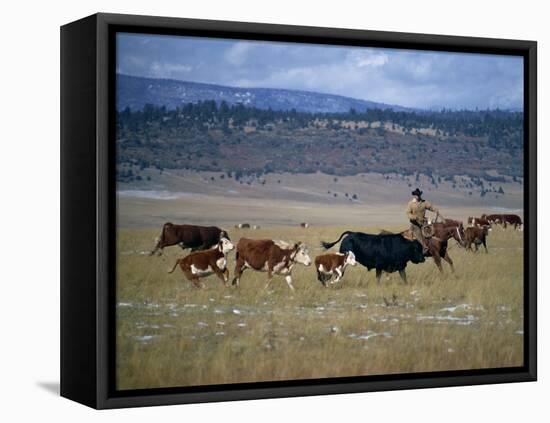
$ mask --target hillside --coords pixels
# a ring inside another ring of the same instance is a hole
[[[295,90],[259,88],[241,88],[174,80],[146,78],[117,74],[117,110],[123,110],[127,107],[133,110],[141,110],[147,104],[158,106],[165,106],[169,111],[188,103],[196,103],[207,100],[215,100],[219,105],[222,101],[230,105],[240,104],[261,109],[284,110],[294,109],[300,112],[310,112],[337,113],[346,112],[353,108],[360,111],[376,108],[380,109],[389,108],[403,111],[408,109],[400,106],[390,105],[335,95]]]
[[[497,111],[487,112],[435,112],[422,114],[375,110],[362,113],[353,112],[342,114],[314,114],[282,111],[276,112],[238,106],[217,105],[213,102],[203,102],[197,105],[189,104],[175,111],[149,106],[138,112],[127,110],[119,113],[117,121],[117,178],[119,182],[139,181],[151,175],[143,173],[147,168],[218,172],[243,183],[261,183],[267,174],[286,173],[313,174],[317,172],[337,177],[371,173],[403,175],[413,186],[423,175],[435,188],[443,182],[470,195],[483,196],[490,192],[500,192],[500,183],[521,182],[523,174],[523,114]]]

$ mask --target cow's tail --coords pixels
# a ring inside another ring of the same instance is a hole
[[[176,268],[180,263],[181,259],[177,259],[172,269],[167,272],[170,273],[170,274],[174,272]]]
[[[330,243],[328,242],[323,241],[321,242],[321,246],[325,249],[329,249],[339,242],[345,235],[353,233],[350,231],[344,231],[336,241]]]

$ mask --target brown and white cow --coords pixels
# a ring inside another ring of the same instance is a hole
[[[305,229],[309,228],[310,224],[306,222],[302,222],[301,224],[300,222],[300,227],[305,228]]]
[[[237,244],[236,253],[236,263],[234,277],[232,284],[238,286],[242,275],[245,269],[252,269],[258,271],[267,272],[268,276],[266,286],[268,287],[274,275],[284,275],[289,288],[294,291],[291,274],[293,266],[297,263],[309,266],[312,261],[309,255],[306,245],[301,243],[287,243],[283,241],[277,241],[266,239],[253,239],[241,238]]]
[[[164,224],[161,234],[157,241],[155,248],[151,251],[150,255],[157,253],[161,255],[164,247],[178,245],[183,249],[191,248],[191,252],[196,251],[205,250],[214,246],[223,238],[229,239],[228,233],[224,230],[214,226],[209,227],[193,225],[176,225],[169,222]]]
[[[502,223],[500,214],[492,214],[486,215],[488,214],[482,214],[481,217],[482,219],[486,219],[490,224],[500,224]]]
[[[503,227],[506,228],[508,224],[509,225],[514,227],[514,229],[518,229],[518,227],[521,231],[523,228],[523,224],[522,220],[519,215],[511,214],[502,214],[501,217],[503,223]]]
[[[487,227],[490,231],[491,223],[488,219],[481,217],[468,217],[468,224],[473,226],[480,227]]]
[[[315,265],[317,272],[317,278],[326,288],[327,283],[334,284],[339,282],[343,276],[345,269],[348,265],[355,266],[357,264],[354,253],[351,250],[344,253],[331,253],[319,255],[315,259]],[[333,276],[337,276],[334,279]]]
[[[171,270],[167,273],[173,273],[177,266],[179,265],[187,279],[193,283],[197,287],[201,287],[199,279],[216,273],[225,286],[228,282],[229,274],[227,267],[227,254],[234,249],[234,245],[229,239],[222,237],[216,246],[209,250],[194,252],[183,258],[178,259]]]
[[[515,214],[493,214],[487,215],[483,214],[481,218],[486,218],[490,223],[501,224],[505,228],[510,225],[514,227],[514,229],[523,229],[523,223],[521,217]]]

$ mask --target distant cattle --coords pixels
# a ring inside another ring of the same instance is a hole
[[[486,253],[488,253],[486,241],[488,234],[488,226],[480,227],[473,226],[473,227],[464,228],[461,234],[463,240],[462,245],[468,250],[472,251],[471,247],[473,243],[475,246],[475,250],[477,253],[479,245],[483,244],[485,249]]]
[[[177,225],[170,223],[165,223],[160,236],[157,241],[155,248],[151,251],[150,255],[157,253],[161,255],[164,247],[178,245],[183,249],[190,248],[192,252],[208,249],[215,245],[224,237],[230,239],[226,231],[214,226],[209,227],[192,225]]]
[[[339,251],[343,254],[350,250],[354,253],[356,261],[365,266],[369,270],[376,269],[376,280],[379,283],[383,271],[391,273],[397,271],[406,284],[406,274],[405,269],[409,261],[413,263],[421,263],[425,261],[421,244],[415,240],[407,240],[400,234],[395,234],[375,235],[358,232],[344,231],[336,241],[332,242],[322,242],[322,246],[327,250],[342,240]]]
[[[265,239],[259,240],[241,238],[237,244],[235,274],[232,284],[238,286],[242,275],[245,269],[250,269],[258,271],[267,272],[267,279],[266,288],[268,287],[274,275],[284,275],[287,283],[290,289],[294,290],[291,273],[293,266],[297,263],[309,266],[311,262],[307,247],[301,243],[290,243]]]
[[[318,280],[326,287],[327,283],[334,284],[340,281],[344,274],[345,268],[349,265],[354,266],[356,265],[355,256],[351,250],[345,253],[331,253],[319,255],[315,259],[315,268],[316,266]]]
[[[484,228],[482,227],[487,227],[489,231],[491,227],[491,223],[488,219],[480,217],[468,217],[468,224],[472,226],[479,227]]]
[[[241,223],[236,225],[235,224],[235,228],[240,229],[248,229],[252,226],[248,223]]]
[[[302,222],[301,224],[300,222],[300,226],[303,228],[309,228],[310,224],[306,222]]]
[[[499,224],[506,228],[508,224],[512,226],[516,229],[521,229],[523,224],[521,217],[515,214],[492,214],[488,215],[484,214],[480,217],[487,219],[490,223]]]
[[[197,287],[201,287],[199,279],[216,273],[225,286],[228,282],[229,274],[227,267],[227,254],[235,247],[228,238],[221,238],[216,247],[205,251],[200,251],[192,253],[185,257],[177,260],[173,267],[168,273],[173,273],[177,266],[179,265],[187,279],[193,283]]]
[[[491,224],[500,224],[502,223],[500,214],[492,214],[488,215],[486,214],[482,214],[481,217],[481,219],[485,219],[486,220]]]
[[[522,220],[518,215],[512,214],[504,214],[500,216],[502,216],[502,220],[504,228],[506,228],[508,224],[514,227],[514,229],[521,229],[523,224]]]
[[[253,225],[252,229],[256,230],[260,229],[260,226],[258,225]]]

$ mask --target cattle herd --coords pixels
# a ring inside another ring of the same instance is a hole
[[[324,286],[337,283],[341,280],[347,266],[355,266],[358,262],[369,270],[375,269],[378,284],[383,272],[398,272],[403,280],[407,282],[405,269],[409,262],[416,264],[424,262],[426,257],[432,257],[439,270],[442,272],[441,259],[446,260],[453,270],[453,263],[448,254],[447,243],[452,237],[459,246],[471,251],[473,244],[476,252],[481,244],[488,254],[486,239],[493,226],[500,225],[504,228],[509,226],[520,230],[524,227],[521,218],[513,214],[484,214],[480,217],[469,217],[465,228],[461,221],[449,219],[429,224],[427,239],[428,252],[424,253],[422,246],[408,230],[398,233],[383,231],[378,234],[345,231],[334,242],[321,242],[322,247],[327,250],[340,243],[339,252],[322,254],[315,257],[314,262],[318,280]],[[227,231],[214,226],[178,225],[167,223],[163,227],[161,233],[151,254],[162,254],[163,248],[178,245],[183,249],[191,248],[191,253],[185,257],[178,259],[169,273],[173,272],[179,265],[187,279],[197,287],[201,287],[200,278],[214,274],[227,286],[229,281],[229,272],[227,268],[227,256],[232,250],[236,250],[234,276],[231,285],[238,286],[244,271],[248,269],[267,273],[266,289],[269,285],[274,275],[283,275],[290,289],[295,290],[292,281],[292,269],[297,264],[309,266],[313,263],[307,246],[300,242],[287,242],[278,240],[241,238],[235,247]],[[260,227],[247,224],[240,224],[235,227],[252,229]],[[300,223],[301,228],[308,228],[310,224]]]

